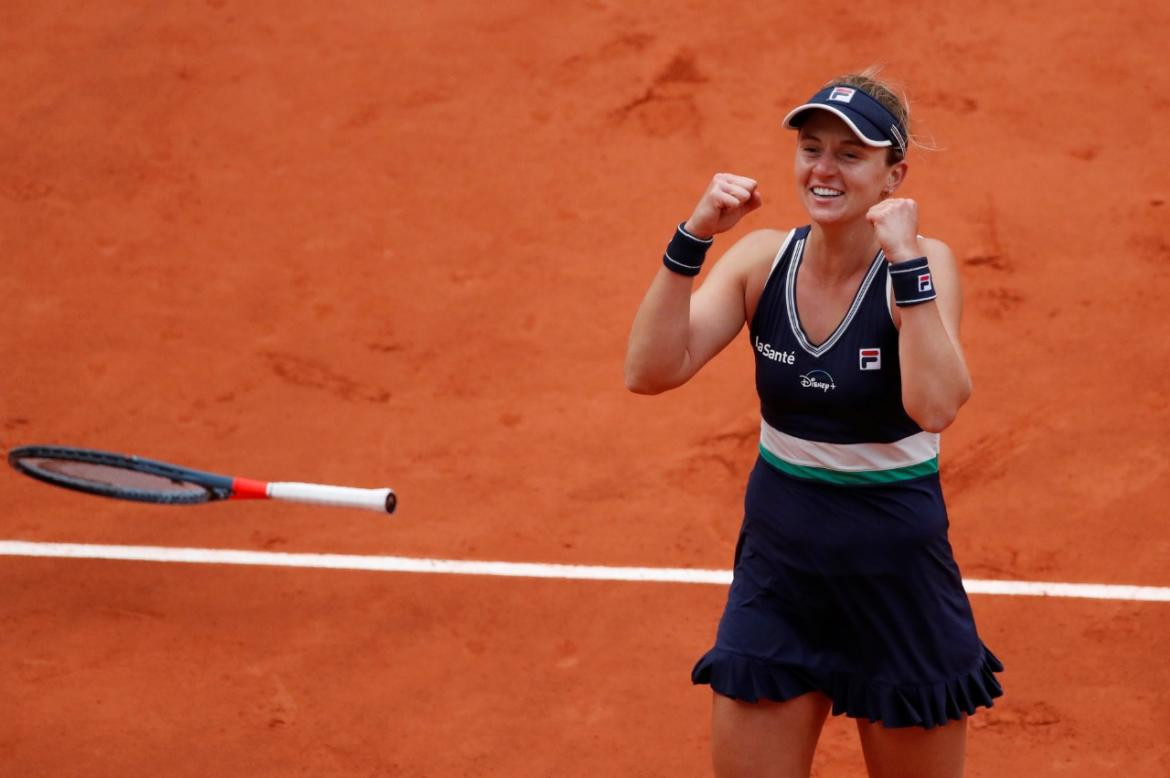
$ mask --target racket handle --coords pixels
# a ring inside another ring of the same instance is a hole
[[[387,513],[393,513],[396,507],[396,494],[389,488],[371,489],[293,482],[269,482],[267,486],[268,497],[274,499],[341,507],[362,508]]]

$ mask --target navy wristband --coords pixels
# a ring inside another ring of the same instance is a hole
[[[927,258],[923,256],[889,265],[889,274],[896,304],[900,306],[910,306],[928,302],[937,298]]]
[[[707,251],[712,244],[714,238],[702,239],[692,235],[685,230],[684,222],[679,224],[669,244],[663,257],[663,265],[675,273],[687,276],[695,276],[699,274]]]

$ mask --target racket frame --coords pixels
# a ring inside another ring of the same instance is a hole
[[[10,449],[7,459],[13,468],[33,478],[52,485],[106,497],[142,502],[176,505],[185,505],[232,499],[272,499],[332,506],[362,508],[393,514],[397,506],[397,498],[392,489],[372,489],[294,482],[267,482],[202,471],[137,456],[84,448],[43,445],[29,445]],[[169,492],[110,485],[46,471],[28,463],[27,459],[42,459],[91,464],[138,472],[200,487],[201,490]]]

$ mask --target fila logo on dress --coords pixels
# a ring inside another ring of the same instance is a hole
[[[872,371],[881,369],[881,353],[880,348],[861,348],[859,351],[859,368],[863,371]]]

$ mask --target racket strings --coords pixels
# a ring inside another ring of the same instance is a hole
[[[207,490],[203,486],[168,476],[135,470],[102,463],[46,458],[23,458],[20,463],[27,469],[64,485],[88,486],[119,491],[145,492],[163,495],[189,496],[204,495]]]

